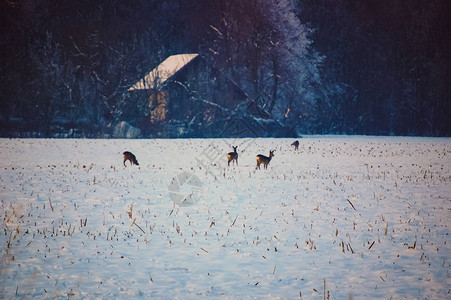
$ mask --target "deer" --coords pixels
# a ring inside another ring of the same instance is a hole
[[[233,164],[235,161],[237,166],[238,164],[238,158],[237,147],[239,146],[232,146],[232,147],[234,151],[235,152],[230,152],[227,154],[228,162],[228,166],[230,166],[230,165],[231,160]]]
[[[274,151],[276,150],[270,150],[269,157],[267,157],[263,155],[260,154],[256,156],[257,165],[256,169],[260,169],[260,164],[262,164],[264,165],[264,169],[267,169],[267,167],[273,156],[274,156]]]
[[[295,151],[298,150],[299,146],[299,141],[297,140],[295,141],[290,145],[295,147]]]
[[[135,156],[135,155],[128,151],[124,151],[126,152],[123,152],[123,157],[124,159],[123,163],[126,168],[126,161],[129,160],[132,167],[134,165],[139,165],[139,164]]]

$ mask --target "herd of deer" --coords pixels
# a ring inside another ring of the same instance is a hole
[[[270,150],[269,155],[270,156],[265,156],[261,154],[256,155],[256,160],[257,164],[256,169],[260,169],[260,165],[263,164],[264,169],[267,169],[267,167],[269,163],[274,155],[275,150]],[[237,150],[238,146],[232,146],[232,147],[234,151],[227,154],[228,164],[229,167],[231,161],[233,165],[234,164],[238,165],[238,155]],[[131,165],[139,165],[139,164],[134,154],[128,151],[124,151],[123,154],[124,161],[123,162],[124,166],[126,166],[125,164],[127,160],[129,160]],[[294,146],[295,150],[298,150],[299,146],[299,141],[295,140],[290,146]]]
[[[263,164],[264,169],[267,169],[267,167],[271,160],[274,155],[275,150],[270,150],[269,155],[270,156],[261,155],[263,154],[258,154],[256,157],[256,162],[257,164],[256,169],[260,169],[260,165]],[[232,147],[234,151],[227,154],[228,162],[228,166],[230,166],[230,162],[235,163],[238,165],[238,159],[237,146],[232,146]],[[296,140],[296,141],[291,144],[291,146],[294,146],[297,151],[299,146],[299,141]]]

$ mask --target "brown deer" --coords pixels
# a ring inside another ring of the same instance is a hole
[[[130,153],[132,152],[124,151],[123,154],[124,161],[123,163],[126,168],[126,161],[129,160],[131,165],[139,165],[139,164],[134,154]]]
[[[269,157],[267,157],[263,155],[260,154],[256,156],[257,165],[256,169],[260,169],[260,164],[262,164],[264,165],[264,169],[267,169],[267,167],[273,156],[274,156],[274,151],[276,150],[270,150]]]
[[[239,146],[232,146],[232,147],[234,151],[235,152],[230,152],[227,154],[228,162],[228,166],[230,166],[230,162],[233,161],[231,162],[236,162],[236,165],[238,165],[238,158],[237,147]]]
[[[290,145],[293,146],[295,147],[295,150],[298,150],[299,146],[299,141],[297,140],[295,141]]]

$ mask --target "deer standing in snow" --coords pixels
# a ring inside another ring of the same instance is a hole
[[[232,147],[234,151],[235,152],[231,152],[227,154],[228,162],[228,166],[230,166],[230,162],[233,161],[231,162],[236,162],[236,165],[238,165],[238,158],[237,147],[239,146],[232,146]]]
[[[270,150],[269,157],[267,157],[263,155],[260,154],[256,156],[257,165],[256,169],[260,169],[260,165],[262,164],[264,165],[264,169],[267,169],[267,167],[269,163],[274,155],[274,151],[276,150]]]

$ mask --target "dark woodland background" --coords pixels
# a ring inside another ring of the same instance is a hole
[[[275,1],[255,0],[166,0],[92,1],[38,0],[0,0],[1,41],[0,47],[0,136],[9,137],[114,137],[114,128],[125,121],[130,127],[140,129],[134,137],[186,137],[220,136],[231,119],[247,120],[248,126],[260,126],[264,131],[251,131],[257,136],[294,136],[302,134],[349,134],[450,136],[451,52],[451,2],[447,0],[367,0],[279,0]],[[172,97],[172,110],[163,121],[150,122],[153,106],[148,104],[152,93],[130,93],[127,89],[171,55],[181,53],[198,53],[201,62],[196,64],[195,75],[183,83],[186,94],[181,98]],[[228,108],[220,104],[230,82],[246,96],[242,102]],[[253,105],[261,115],[257,115],[246,109]]]

